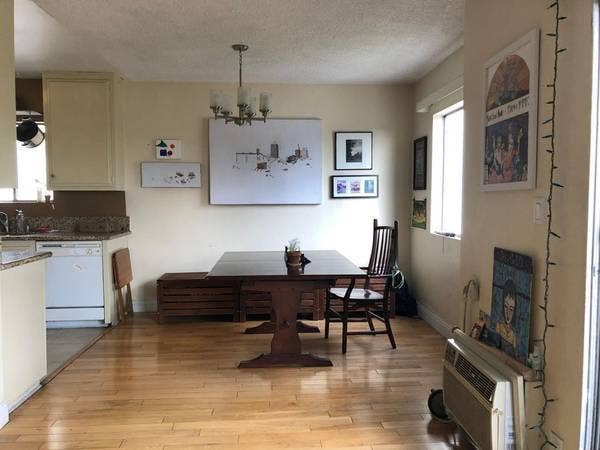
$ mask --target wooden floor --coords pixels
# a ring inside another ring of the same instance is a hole
[[[423,321],[403,317],[393,321],[398,348],[392,351],[386,336],[350,336],[347,355],[341,355],[339,325],[333,325],[331,338],[326,342],[321,335],[302,335],[305,350],[332,358],[334,366],[330,368],[241,370],[236,368],[238,362],[269,348],[270,337],[266,335],[245,335],[241,333],[245,327],[256,323],[187,322],[158,325],[151,316],[137,315],[133,322],[118,327],[107,334],[57,377],[11,415],[11,421],[0,433],[0,449],[20,450],[29,449],[240,449],[325,448],[433,450],[471,448],[454,428],[431,420],[426,403],[430,388],[441,386],[441,363],[444,340]]]

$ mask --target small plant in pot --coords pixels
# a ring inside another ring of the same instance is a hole
[[[293,239],[289,241],[289,244],[286,248],[287,252],[287,256],[286,261],[289,266],[301,266],[301,258],[302,254],[300,250],[300,241],[297,239]]]

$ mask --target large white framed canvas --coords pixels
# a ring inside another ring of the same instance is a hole
[[[538,100],[539,30],[536,28],[486,62],[484,66],[484,87],[483,144],[481,163],[481,190],[486,191],[530,189],[535,187],[536,175]]]
[[[252,204],[320,204],[322,200],[322,163],[321,140],[321,119],[268,119],[266,123],[254,123],[250,126],[238,126],[226,123],[222,120],[209,119],[210,183],[210,203],[235,205]]]

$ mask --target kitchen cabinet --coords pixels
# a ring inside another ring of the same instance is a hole
[[[11,412],[36,391],[40,388],[40,381],[47,373],[45,310],[44,306],[45,296],[45,287],[44,283],[46,260],[42,259],[0,271],[0,429],[8,420],[8,412]]]
[[[118,119],[116,95],[119,81],[113,74],[99,73],[78,73],[43,73],[44,107],[44,115],[46,127],[46,136],[48,187],[53,190],[105,190],[122,189],[122,182],[120,158],[121,153],[117,148],[120,141],[116,125]]]

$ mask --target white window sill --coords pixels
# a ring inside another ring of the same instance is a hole
[[[432,234],[440,237],[451,239],[459,241],[461,240],[461,235],[459,235],[452,233],[441,232],[437,231],[434,231],[430,233]]]

